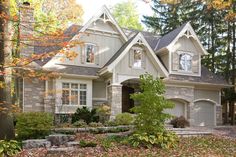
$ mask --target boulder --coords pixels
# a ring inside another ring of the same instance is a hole
[[[51,142],[46,140],[47,139],[32,139],[23,141],[22,142],[23,149],[27,149],[38,148],[49,148],[51,146]]]
[[[50,135],[45,138],[49,141],[50,141],[52,146],[56,146],[65,145],[67,142],[74,141],[76,137],[75,136],[75,135],[58,134],[57,134],[52,134],[54,135]]]

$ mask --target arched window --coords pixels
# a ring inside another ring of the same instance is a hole
[[[179,69],[185,71],[192,71],[192,56],[190,54],[184,53],[182,54],[180,54],[179,57]]]

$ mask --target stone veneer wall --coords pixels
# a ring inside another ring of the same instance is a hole
[[[122,112],[122,85],[110,85],[108,88],[108,104],[112,105],[111,106],[111,119],[113,119],[116,117],[114,116]]]
[[[192,109],[194,104],[195,96],[195,89],[192,87],[178,87],[166,86],[166,90],[165,97],[168,99],[181,99],[186,101],[190,103],[188,104],[187,109],[187,118],[190,122],[190,125],[193,120],[191,118],[192,113],[193,115],[193,111]],[[216,104],[216,124],[218,125],[222,125],[222,106],[220,104]],[[205,94],[204,96],[196,98],[198,99],[206,99],[207,96]],[[199,91],[198,89],[197,91]],[[204,90],[203,91],[204,93]]]
[[[218,125],[222,125],[223,124],[222,115],[222,106],[216,106],[216,124]]]
[[[24,94],[23,92],[24,96],[24,104],[23,108],[24,112],[29,112],[33,111],[36,112],[40,111],[44,111],[44,94],[45,85],[44,81],[42,81],[38,79],[34,78],[29,78],[31,79],[24,79]]]

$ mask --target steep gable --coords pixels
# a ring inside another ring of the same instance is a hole
[[[168,73],[158,58],[155,54],[152,49],[143,36],[142,33],[139,32],[127,41],[116,53],[105,65],[100,71],[100,74],[103,74],[107,72],[112,72],[119,62],[125,58],[130,51],[131,48],[135,45],[143,45],[141,46],[145,47],[145,55],[148,56],[148,62],[149,60],[152,64],[152,65],[156,70],[159,74],[159,77],[167,77],[168,75]]]

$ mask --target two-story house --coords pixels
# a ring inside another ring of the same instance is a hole
[[[147,73],[154,75],[152,76],[162,78],[166,86],[166,90],[165,97],[175,103],[175,108],[167,110],[174,116],[183,116],[190,121],[190,124],[194,126],[214,126],[222,123],[221,94],[221,89],[228,85],[221,77],[217,76],[209,71],[205,67],[201,66],[201,56],[208,54],[200,42],[190,23],[186,23],[162,37],[156,34],[121,28],[117,23],[105,5],[83,26],[73,25],[66,29],[64,33],[69,37],[65,40],[69,42],[84,42],[69,49],[79,54],[71,61],[63,55],[59,54],[51,58],[36,61],[32,64],[38,68],[59,72],[60,77],[44,81],[36,79],[23,79],[21,88],[22,96],[22,107],[24,112],[37,111],[51,112],[57,115],[74,113],[78,107],[85,106],[90,108],[105,103],[111,105],[111,118],[120,113],[127,112],[137,103],[130,99],[129,94],[139,91],[139,75]],[[29,46],[20,52],[23,54],[36,53],[34,54],[47,53],[61,49],[64,47],[50,46],[43,47],[36,44],[33,48]],[[29,6],[22,6],[21,17],[29,16],[32,11]]]

